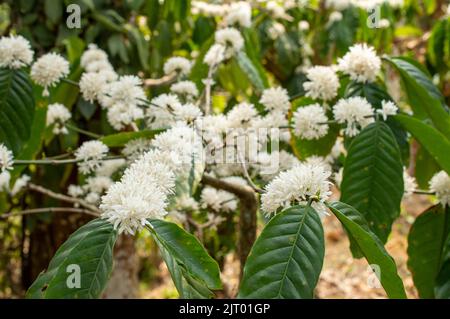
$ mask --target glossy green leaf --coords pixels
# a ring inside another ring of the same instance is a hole
[[[99,298],[105,287],[112,271],[113,259],[113,248],[117,237],[117,233],[110,222],[102,219],[95,219],[74,232],[62,246],[58,250],[50,262],[47,270],[41,273],[29,289],[26,296],[28,298],[43,298],[47,299],[58,298],[66,299],[79,298]],[[80,288],[71,286],[70,283],[77,283],[71,279],[71,275],[76,275],[76,272],[69,267],[73,265],[79,266],[80,282]]]
[[[313,208],[305,206],[294,206],[278,214],[270,220],[256,241],[249,255],[246,263],[238,297],[243,298],[279,298],[298,299],[313,298],[315,288],[322,268],[324,255],[324,235],[321,220],[317,213]]]
[[[352,206],[364,215],[374,233],[385,243],[390,232],[393,221],[400,215],[400,204],[403,194],[403,170],[399,147],[391,130],[384,122],[378,121],[364,128],[353,140],[348,150],[348,154],[344,165],[343,178],[341,186],[341,201]]]
[[[186,298],[196,296],[211,297],[211,290],[217,290],[222,288],[220,277],[220,271],[217,262],[211,258],[196,237],[188,233],[177,225],[173,223],[160,220],[149,220],[153,229],[152,234],[161,249],[162,254],[168,266],[177,288],[182,298]]]
[[[408,236],[408,267],[412,274],[413,280],[421,298],[434,298],[434,287],[436,279],[440,271],[443,259],[443,255],[445,246],[445,242],[450,232],[450,212],[446,212],[440,204],[429,208],[417,218],[412,226]]]
[[[125,145],[128,141],[139,138],[151,138],[153,137],[162,131],[163,130],[142,130],[144,131],[130,132],[123,132],[105,136],[100,139],[103,143],[109,147],[120,147]]]
[[[450,141],[441,133],[431,126],[426,124],[418,119],[405,115],[396,115],[394,118],[409,132],[416,138],[419,142],[431,155],[442,168],[450,175]]]
[[[437,129],[446,136],[450,136],[450,117],[442,95],[436,86],[432,82],[430,78],[421,70],[416,61],[401,57],[399,58],[389,58],[386,60],[394,65],[399,72],[403,82],[405,90],[407,94],[409,102],[414,112],[417,117],[423,119],[427,117],[430,118]]]
[[[23,70],[13,70],[0,68],[0,143],[3,143],[17,155],[28,140],[30,136],[35,109],[35,105],[32,87],[28,76]]]
[[[436,298],[441,299],[450,299],[450,234],[447,238],[444,250],[443,259],[442,265],[439,273],[435,283],[434,293]],[[447,205],[447,216],[449,213],[449,208]]]
[[[379,239],[370,229],[364,217],[358,210],[347,204],[337,201],[329,204],[328,206],[335,215],[340,221],[346,230],[353,243],[355,244],[372,267],[379,267],[379,279],[389,298],[402,299],[407,297],[404,289],[403,283],[397,272],[397,268],[393,259],[388,253]]]

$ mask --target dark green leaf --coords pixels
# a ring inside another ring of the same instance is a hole
[[[20,151],[24,144],[30,137],[32,123],[35,109],[35,105],[32,87],[28,76],[23,70],[12,70],[0,68],[0,143],[4,143],[16,156]]]
[[[372,230],[384,243],[389,235],[393,221],[400,215],[400,204],[403,194],[403,168],[399,148],[391,130],[385,123],[378,121],[364,128],[360,134],[355,137],[349,148],[347,157],[344,164],[343,179],[341,186],[341,201],[352,206],[364,215]]]
[[[411,272],[415,285],[419,293],[420,298],[434,298],[434,287],[435,281],[440,271],[443,257],[445,241],[449,235],[450,227],[450,213],[445,211],[440,204],[429,209],[417,217],[417,218],[412,226],[408,236],[408,267]]]
[[[151,138],[162,131],[163,130],[142,130],[144,131],[130,132],[123,132],[105,136],[100,139],[103,143],[109,147],[119,147],[123,146],[129,141],[138,138]]]
[[[47,270],[39,275],[27,292],[27,298],[62,298],[66,299],[75,298],[98,298],[104,290],[112,270],[113,256],[113,248],[117,237],[117,233],[110,222],[102,219],[96,219],[76,230],[58,250],[50,262]],[[80,287],[69,288],[71,272],[67,269],[69,265],[78,265],[80,272]]]
[[[441,133],[432,127],[415,118],[404,115],[396,115],[394,118],[409,132],[417,139],[420,143],[433,157],[440,166],[450,175],[450,141]]]
[[[389,298],[406,298],[406,296],[402,280],[398,275],[396,265],[393,259],[388,253],[379,239],[370,229],[363,215],[353,207],[344,203],[338,202],[332,202],[328,206],[340,221],[343,225],[352,241],[358,248],[371,266],[375,266],[379,267],[379,279]]]
[[[312,298],[322,267],[324,255],[324,235],[321,221],[316,211],[312,207],[294,206],[278,214],[270,220],[255,243],[249,255],[245,266],[239,294],[239,298],[301,298]]]

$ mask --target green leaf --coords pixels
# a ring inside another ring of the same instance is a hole
[[[352,241],[359,249],[367,260],[370,266],[375,265],[379,267],[379,279],[389,298],[402,299],[407,297],[404,289],[403,283],[397,272],[397,268],[393,259],[388,253],[379,239],[370,229],[363,215],[357,210],[351,206],[341,202],[336,201],[327,205],[343,225]]]
[[[45,0],[44,5],[44,7],[45,13],[47,17],[53,24],[57,24],[60,20],[63,14],[63,0]]]
[[[410,132],[431,155],[442,168],[450,175],[450,141],[441,133],[432,127],[415,118],[404,115],[397,115],[393,117],[409,132]]]
[[[435,287],[434,291],[436,298],[443,299],[450,299],[450,234],[446,241],[441,269],[436,280]],[[449,213],[449,206],[447,206],[447,217]]]
[[[58,298],[99,298],[104,289],[112,271],[113,255],[113,248],[117,237],[117,233],[110,222],[102,219],[96,219],[76,230],[58,250],[50,262],[47,270],[41,273],[26,293],[26,298],[43,298],[47,299]],[[69,288],[67,283],[71,281],[70,277],[72,273],[68,269],[68,265],[78,265],[80,272],[80,288]]]
[[[247,54],[243,51],[239,51],[236,57],[238,63],[242,70],[247,76],[249,80],[258,91],[262,91],[268,87],[268,81],[264,70],[260,64],[257,64],[249,58]]]
[[[387,60],[394,65],[399,72],[403,82],[406,93],[407,93],[409,102],[416,116],[422,119],[429,117],[437,129],[446,136],[450,136],[450,116],[445,105],[444,98],[438,89],[424,72],[419,67],[416,61],[400,57],[398,58],[387,58]]]
[[[3,143],[17,155],[28,140],[31,132],[31,128],[33,121],[35,106],[32,87],[28,76],[23,70],[13,70],[0,68],[0,143]]]
[[[139,138],[152,138],[159,133],[163,131],[164,130],[142,130],[144,131],[130,132],[123,132],[105,136],[100,139],[103,143],[109,147],[119,147],[123,146],[128,142],[131,140]]]
[[[400,215],[400,204],[403,194],[403,168],[399,148],[389,127],[383,122],[377,121],[364,128],[360,134],[355,137],[349,148],[347,157],[344,164],[343,179],[341,186],[341,201],[353,206],[364,215],[374,233],[385,243],[390,232],[393,221]]]
[[[211,258],[196,237],[188,233],[177,225],[172,223],[161,220],[149,220],[153,230],[151,233],[159,246],[173,278],[181,297],[186,298],[196,296],[211,297],[211,290],[217,290],[222,288],[220,277],[220,271],[217,262]]]
[[[446,212],[443,207],[439,204],[428,209],[417,218],[412,226],[408,236],[408,267],[412,275],[414,283],[419,293],[420,298],[434,298],[434,287],[436,279],[440,271],[443,259],[443,255],[445,246],[445,242],[448,237],[450,229],[450,212]]]
[[[435,24],[432,30],[431,36],[428,41],[427,50],[427,55],[432,65],[438,69],[441,69],[445,65],[450,68],[450,20],[446,19],[442,19]]]
[[[324,255],[324,235],[321,221],[316,211],[308,206],[294,206],[278,214],[270,220],[255,243],[249,255],[245,266],[239,294],[239,298],[282,298],[297,299],[313,298],[314,290],[322,268]]]

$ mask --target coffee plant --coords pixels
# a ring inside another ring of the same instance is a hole
[[[301,0],[281,1],[92,0],[6,1],[1,8],[0,69],[0,231],[5,239],[12,226],[24,222],[24,235],[55,216],[86,216],[27,289],[26,298],[100,298],[113,272],[115,246],[122,236],[151,236],[181,298],[211,298],[218,296],[227,283],[221,281],[224,254],[235,251],[241,266],[239,290],[235,298],[313,298],[325,257],[324,218],[336,218],[345,230],[353,257],[366,259],[389,298],[407,298],[395,261],[385,248],[396,220],[401,216],[402,200],[416,193],[434,203],[414,220],[407,239],[408,266],[420,298],[450,298],[450,116],[448,106],[450,91],[450,12],[445,1],[379,0],[375,1]],[[68,28],[70,3],[78,6],[81,28]],[[72,277],[73,268],[80,277]]]

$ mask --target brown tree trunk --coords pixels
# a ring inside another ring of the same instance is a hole
[[[103,298],[108,299],[128,299],[137,298],[138,296],[139,283],[138,278],[139,265],[135,245],[134,237],[126,235],[121,235],[117,241],[114,250],[114,263],[112,275],[103,294]]]

